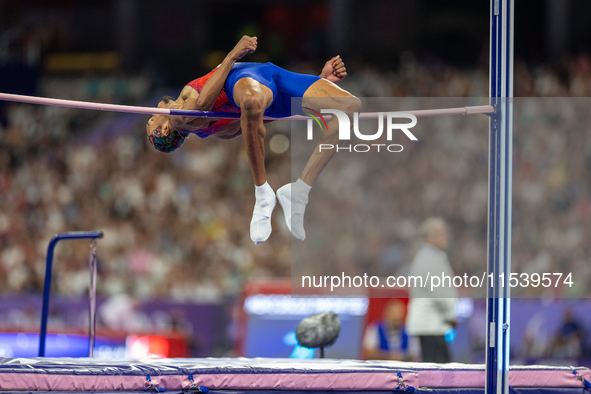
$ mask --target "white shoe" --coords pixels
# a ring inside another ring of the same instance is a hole
[[[271,220],[272,213],[276,205],[276,197],[271,187],[267,185],[269,187],[261,193],[256,193],[257,197],[250,226],[250,236],[252,241],[256,244],[264,242],[268,239],[272,231]]]
[[[283,210],[286,224],[288,229],[294,237],[300,241],[305,240],[306,236],[303,224],[306,205],[308,201],[307,195],[300,195],[300,194],[292,196],[292,183],[289,183],[277,190],[277,198]]]

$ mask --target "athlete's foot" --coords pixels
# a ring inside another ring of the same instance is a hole
[[[294,237],[300,241],[304,240],[306,236],[304,228],[304,216],[306,205],[308,201],[308,193],[311,187],[303,183],[303,187],[299,186],[298,182],[304,183],[300,180],[297,182],[287,184],[277,190],[277,198],[283,210],[286,224],[288,229]]]
[[[272,231],[271,220],[272,212],[276,205],[276,197],[273,190],[267,182],[263,186],[257,187],[255,191],[256,201],[250,226],[250,232],[251,240],[256,244],[264,242],[268,239]]]

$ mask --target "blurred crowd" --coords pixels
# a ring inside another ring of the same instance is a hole
[[[144,136],[146,117],[133,115],[124,116],[54,107],[11,104],[6,109],[8,123],[2,132],[5,142],[0,153],[2,196],[0,213],[1,265],[0,285],[3,293],[39,292],[44,274],[47,242],[57,232],[95,229],[104,231],[106,237],[98,242],[99,269],[98,290],[100,295],[127,293],[139,298],[167,298],[179,301],[216,301],[239,290],[239,280],[250,275],[289,275],[289,238],[285,235],[282,242],[257,248],[250,244],[248,225],[254,201],[248,166],[240,141],[222,144],[211,139],[205,143],[193,136],[179,152],[169,155],[155,151]],[[149,83],[145,79],[125,81],[128,89],[107,80],[97,86],[95,77],[66,84],[60,80],[45,81],[41,95],[107,102],[141,93],[141,99],[145,100]],[[56,249],[53,287],[55,294],[72,295],[84,294],[88,286],[88,241],[61,242]]]
[[[299,261],[297,275],[362,275],[366,273],[379,276],[408,275],[409,264],[417,247],[416,236],[421,221],[434,214],[447,219],[451,232],[450,261],[456,275],[482,276],[487,269],[488,173],[488,123],[486,117],[461,117],[421,118],[413,131],[419,139],[414,143],[402,136],[398,142],[404,146],[403,153],[340,153],[318,180],[318,186],[309,203],[307,229],[314,235],[313,248],[306,245],[292,245],[292,251]],[[512,272],[524,275],[512,293],[515,297],[589,297],[588,282],[591,278],[591,250],[586,240],[591,234],[591,189],[588,181],[591,155],[588,133],[591,120],[588,98],[517,98],[514,102],[515,117],[513,187]],[[451,99],[412,100],[412,102],[435,104],[429,108],[466,105]],[[473,288],[461,287],[461,294],[466,297],[485,296],[485,287]],[[550,286],[541,284],[543,274],[552,279]],[[323,256],[323,263],[319,264],[315,256]]]
[[[101,297],[125,293],[140,299],[168,298],[177,301],[215,302],[238,293],[242,282],[249,277],[288,277],[291,271],[291,237],[284,224],[281,209],[275,211],[273,236],[266,243],[253,246],[248,233],[254,198],[254,189],[242,139],[220,141],[192,136],[179,151],[167,155],[156,151],[146,142],[144,124],[148,117],[9,103],[3,107],[2,143],[0,155],[0,293],[38,293],[42,287],[47,243],[55,233],[80,230],[103,230],[106,236],[98,242],[99,269],[98,290]],[[588,128],[591,123],[582,101],[551,99],[533,105],[525,100],[516,120],[516,131],[521,124],[533,133],[515,133],[515,144],[513,261],[518,270],[573,271],[573,277],[591,279],[590,246],[586,241],[591,235],[591,191],[588,170],[591,157]],[[419,169],[412,178],[401,171],[382,172],[388,181],[381,186],[408,190],[389,208],[392,230],[372,233],[370,258],[383,265],[381,274],[393,273],[410,260],[409,245],[414,229],[426,216],[441,215],[451,224],[453,244],[449,259],[456,270],[469,273],[476,265],[481,273],[486,256],[487,180],[478,168],[487,167],[486,131],[478,138],[468,126],[461,130],[462,143],[453,143],[456,130],[442,122],[442,132],[411,149],[407,165]],[[342,87],[361,97],[486,97],[488,93],[488,69],[463,70],[435,62],[422,62],[405,53],[396,71],[381,71],[364,64],[352,64]],[[149,76],[89,76],[73,79],[44,77],[39,95],[92,101],[154,105],[157,100]],[[563,59],[561,67],[529,67],[517,61],[515,75],[516,97],[591,96],[591,60],[585,55]],[[88,241],[61,242],[56,250],[53,285],[55,294],[76,296],[85,294],[88,287]],[[268,182],[276,189],[290,180],[291,155],[267,149]],[[268,124],[268,135],[289,134],[289,122]],[[587,287],[552,290],[555,295],[583,296]],[[319,65],[297,64],[288,69],[318,74]],[[451,157],[455,157],[445,176],[436,175],[436,168]],[[361,184],[364,174],[350,170],[347,179]],[[327,172],[342,176],[343,168],[329,165]],[[323,173],[319,186],[332,177]],[[477,123],[486,130],[485,117]],[[556,128],[573,132],[556,133]]]

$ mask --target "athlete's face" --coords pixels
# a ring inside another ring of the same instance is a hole
[[[146,128],[148,136],[152,135],[161,136],[168,136],[174,130],[170,121],[169,117],[166,115],[153,115],[149,120]],[[157,105],[158,108],[169,108],[172,103],[174,103],[173,99],[169,96],[165,96]]]
[[[174,130],[167,115],[153,115],[148,121],[146,128],[147,134],[148,136],[153,135],[160,137],[163,136],[168,136]]]

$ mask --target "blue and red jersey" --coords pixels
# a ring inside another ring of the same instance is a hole
[[[240,113],[240,109],[233,105],[228,98],[224,87],[223,88],[212,109],[212,111],[234,113]],[[194,133],[203,138],[209,136],[218,132],[231,122],[236,120],[232,119],[219,119],[207,128]],[[191,87],[200,93],[205,84],[218,69],[216,68],[204,76],[190,82],[186,85]]]

